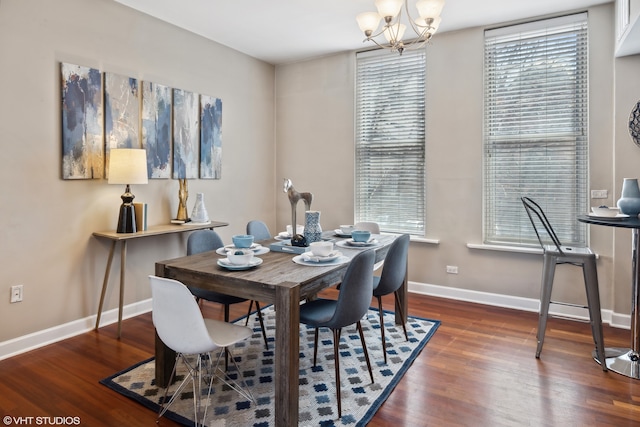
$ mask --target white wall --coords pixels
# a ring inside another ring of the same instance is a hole
[[[3,166],[0,170],[0,326],[0,342],[95,315],[110,244],[90,236],[93,231],[115,229],[124,186],[108,185],[105,179],[69,181],[61,180],[61,92],[60,63],[65,62],[93,67],[221,98],[223,102],[223,167],[221,180],[189,180],[189,213],[197,192],[205,193],[206,206],[212,219],[229,222],[231,226],[218,230],[227,242],[233,234],[244,231],[247,220],[260,217],[275,229],[275,168],[274,67],[108,0],[3,0],[0,4],[0,142]],[[150,298],[147,275],[153,273],[155,260],[177,257],[185,252],[185,236],[174,235],[133,241],[129,243],[125,305]],[[148,185],[132,186],[137,200],[149,204],[149,225],[167,223],[177,212],[177,180],[150,180]],[[107,308],[116,308],[120,260],[115,257]],[[16,284],[24,284],[24,302],[9,305],[9,288]]]

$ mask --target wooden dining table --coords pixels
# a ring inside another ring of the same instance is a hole
[[[240,297],[274,304],[276,316],[275,341],[275,426],[298,426],[299,403],[299,307],[300,301],[314,296],[324,289],[340,283],[349,263],[319,267],[300,265],[292,261],[295,254],[271,251],[260,256],[262,264],[249,270],[233,271],[222,268],[216,263],[222,256],[213,251],[157,262],[155,272],[157,276],[174,279],[187,285]],[[166,388],[175,360],[175,353],[163,344],[156,334],[156,384]],[[396,235],[372,235],[380,243],[373,248],[376,252],[376,262],[383,260]],[[407,278],[400,290],[400,304],[403,308],[402,313],[407,313]],[[339,246],[338,250],[351,259],[362,250]],[[396,309],[396,323],[405,323],[406,319],[401,318],[400,311]],[[324,239],[335,239],[336,243],[342,239],[332,236],[332,232],[323,234]],[[274,240],[256,242],[268,247]]]

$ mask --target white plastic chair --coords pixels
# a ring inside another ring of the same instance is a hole
[[[152,293],[152,319],[158,336],[166,346],[176,352],[176,359],[157,419],[161,418],[190,380],[193,384],[194,406],[194,422],[196,426],[204,424],[206,418],[213,381],[217,378],[249,400],[256,402],[242,379],[245,390],[234,380],[229,377],[224,370],[219,367],[221,356],[232,345],[251,337],[252,332],[250,328],[213,319],[204,318],[194,297],[186,286],[179,281],[153,276],[149,276]],[[188,373],[173,394],[167,404],[166,397],[180,361],[187,367]],[[202,410],[202,364],[208,362],[206,370],[210,377],[204,410]],[[215,350],[220,350],[214,366],[210,353]],[[232,360],[241,379],[241,372],[233,355]]]

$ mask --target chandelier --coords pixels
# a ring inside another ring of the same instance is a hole
[[[366,36],[364,42],[371,41],[380,47],[396,51],[400,54],[406,49],[419,48],[429,41],[438,28],[441,21],[440,13],[444,5],[444,0],[420,0],[415,4],[419,17],[414,20],[409,13],[408,0],[375,0],[376,12],[365,12],[357,15],[356,19],[361,30]],[[415,34],[409,41],[403,41],[406,25],[402,23],[403,5],[406,13],[406,20],[410,25]],[[382,34],[388,43],[381,43],[375,39]],[[377,32],[381,19],[384,23],[381,30]]]

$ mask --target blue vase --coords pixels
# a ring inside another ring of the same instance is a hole
[[[322,231],[319,220],[320,218],[320,211],[305,211],[305,221],[304,236],[306,240],[307,245],[313,242],[316,242],[321,240]]]
[[[632,178],[624,178],[621,196],[617,203],[621,213],[631,216],[638,216],[640,213],[640,188],[638,184],[638,179]]]

